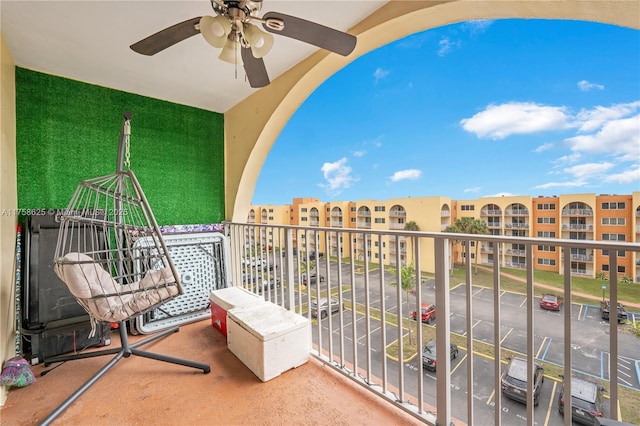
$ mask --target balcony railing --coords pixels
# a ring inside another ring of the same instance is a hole
[[[589,209],[565,209],[563,210],[562,211],[562,215],[565,216],[593,216],[593,211]]]
[[[526,209],[508,209],[506,210],[505,211],[505,216],[527,216],[529,213],[530,212]]]
[[[563,224],[562,226],[562,230],[584,230],[593,231],[594,228],[593,225],[581,224]]]
[[[393,210],[389,211],[389,217],[406,217],[406,211],[402,210]]]
[[[352,229],[314,228],[317,248],[336,242],[342,257],[317,260],[311,272],[325,277],[325,281],[309,287],[302,285],[302,275],[308,265],[293,250],[293,235],[310,229],[296,226],[263,225],[278,250],[268,252],[274,272],[252,271],[271,285],[271,290],[260,292],[254,283],[242,283],[243,266],[240,261],[246,254],[245,229],[262,226],[228,222],[224,227],[231,246],[230,269],[233,283],[259,293],[267,300],[312,319],[312,355],[376,395],[430,425],[469,424],[541,424],[545,416],[555,416],[553,423],[571,424],[571,410],[565,410],[563,421],[555,410],[540,407],[534,412],[533,371],[534,361],[563,372],[565,393],[571,394],[572,373],[592,375],[608,383],[607,415],[619,420],[619,406],[626,401],[619,395],[630,387],[640,393],[640,378],[633,385],[620,367],[624,359],[637,359],[638,341],[618,340],[635,337],[619,331],[617,322],[585,321],[582,312],[577,319],[572,305],[572,275],[590,275],[589,269],[571,268],[571,250],[609,250],[608,298],[613,307],[618,303],[618,250],[640,254],[638,243],[441,233]],[[500,279],[503,263],[487,259],[482,261],[493,275],[492,285],[481,287],[474,285],[474,263],[466,263],[464,277],[452,282],[450,249],[453,241],[464,241],[465,253],[473,253],[472,242],[486,248],[492,244],[495,259],[502,259],[503,247],[524,246],[526,262],[511,265],[525,271],[523,289],[506,297]],[[552,318],[553,326],[542,327],[534,290],[534,250],[538,245],[561,247],[564,308]],[[505,358],[516,354],[526,359],[528,375],[525,405],[503,403],[501,392]],[[408,256],[402,263],[414,263],[415,296],[409,297],[397,283],[402,281],[402,270],[397,268],[391,272],[369,263],[369,259],[384,259],[385,243],[391,253],[399,244],[405,239]],[[435,303],[438,313],[434,325],[418,324],[408,318],[413,310],[419,310],[421,302]],[[418,351],[431,338],[436,338],[437,371],[427,375]],[[334,298],[342,309],[325,316],[310,311],[311,301],[324,297]],[[585,371],[582,353],[606,353],[596,372]],[[557,404],[556,387],[561,383],[544,386],[540,404]],[[352,242],[361,239],[371,245],[371,254],[359,259],[353,244],[343,245],[342,241]],[[599,327],[597,346],[580,338],[586,327]],[[454,361],[450,357],[450,345],[453,341],[459,346],[460,354]],[[308,253],[309,238],[296,250]],[[408,341],[409,332],[416,341],[413,345]]]

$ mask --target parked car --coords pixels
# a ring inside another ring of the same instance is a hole
[[[601,302],[601,313],[602,319],[608,321],[610,316],[610,303],[609,299]],[[618,322],[626,320],[628,316],[624,306],[620,303],[618,303]]]
[[[594,425],[596,417],[604,417],[604,396],[605,390],[603,386],[591,380],[579,378],[572,376],[571,383],[571,392],[572,396],[571,401],[572,419],[574,423],[580,423],[586,425]],[[564,416],[565,395],[564,392],[564,379],[560,391],[558,401],[559,413]]]
[[[317,283],[318,279],[317,275],[314,273],[315,274],[311,274],[309,280],[310,284],[312,285]],[[302,278],[303,284],[307,285],[307,275],[303,273]],[[320,275],[319,277],[319,281],[322,282],[324,282],[325,278],[323,275]]]
[[[275,279],[271,279],[269,280],[265,279],[261,279],[260,283],[257,286],[257,291],[261,293],[268,290],[281,287],[280,286],[280,281]]]
[[[510,359],[501,380],[501,386],[502,394],[510,398],[520,402],[526,403],[527,399],[527,360],[519,357],[514,357]],[[544,382],[544,368],[538,363],[534,362],[533,372],[534,406],[537,406],[539,403],[541,388]]]
[[[436,371],[436,340],[434,339],[428,342],[423,348],[422,353],[422,362],[424,367],[432,371]],[[457,358],[458,354],[458,348],[456,344],[450,342],[450,356],[451,360]]]
[[[559,311],[562,304],[563,299],[555,294],[542,294],[540,301],[540,308],[555,311]]]
[[[328,316],[329,306],[330,306],[331,315],[341,310],[341,305],[339,300],[331,298],[330,301],[326,298],[322,298],[324,299],[320,299],[320,307],[319,305],[320,317],[323,319]],[[317,319],[318,311],[318,305],[317,300],[312,300],[310,308],[312,317]]]
[[[314,251],[310,251],[309,254],[309,259],[312,260],[316,260],[316,252]],[[319,251],[318,256],[319,258],[323,258],[324,257],[324,253],[320,252]]]
[[[436,310],[435,305],[427,303],[421,303],[421,318],[422,322],[430,324],[435,321],[436,317]],[[414,309],[411,316],[413,320],[417,320],[417,313]]]

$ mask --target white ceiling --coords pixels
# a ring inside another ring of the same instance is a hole
[[[235,66],[218,60],[219,49],[213,48],[198,34],[153,56],[140,55],[129,49],[130,45],[160,30],[188,19],[206,15],[215,15],[209,0],[187,1],[142,0],[134,1],[58,1],[1,0],[1,29],[4,40],[17,66],[111,88],[221,113],[226,111],[258,89],[250,88],[241,65],[235,71]],[[272,10],[299,17],[341,30],[346,31],[384,4],[386,1],[353,0],[333,1],[301,0],[265,0],[258,16]],[[316,47],[276,34],[274,47],[264,59],[271,81],[318,49]]]

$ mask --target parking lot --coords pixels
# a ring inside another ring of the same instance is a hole
[[[575,304],[562,306],[560,313],[539,309],[536,302],[534,316],[534,352],[538,360],[559,366],[563,366],[563,310],[569,308],[572,312],[572,342],[572,359],[576,374],[593,378],[609,379],[608,329],[610,324],[601,320],[599,307]],[[349,310],[342,313],[343,338],[341,343],[337,329],[340,315],[335,314],[332,319],[332,337],[334,354],[342,347],[345,359],[352,359],[355,350],[358,369],[370,370],[373,377],[381,377],[383,362],[387,367],[386,374],[390,383],[397,383],[400,373],[397,364],[384,356],[382,323],[372,316],[367,317]],[[493,424],[495,399],[501,397],[500,392],[494,389],[494,360],[478,353],[470,357],[462,346],[456,359],[452,361],[452,408],[454,417],[466,419],[467,370],[466,363],[473,358],[474,368],[474,416],[476,424]],[[501,310],[500,344],[503,348],[522,353],[526,352],[526,295],[502,292],[500,296]],[[385,274],[385,288],[380,292],[379,271],[369,271],[369,287],[365,291],[364,276],[358,275],[353,285],[354,294],[349,290],[342,293],[345,300],[354,299],[358,305],[368,300],[372,308],[379,308],[384,296],[386,312],[397,313],[397,287],[387,285],[395,280],[389,273]],[[476,341],[493,344],[494,333],[493,310],[493,291],[481,288],[473,288],[474,305],[473,336]],[[640,384],[636,367],[640,353],[640,343],[636,337],[620,333],[619,338],[619,351],[618,374],[621,385],[640,391]],[[541,391],[540,404],[534,410],[534,424],[549,425],[562,424],[563,419],[558,410],[559,377],[547,375]],[[462,336],[467,333],[465,312],[466,290],[464,286],[457,286],[451,290],[451,332]],[[515,424],[526,424],[526,405],[502,397],[501,405],[503,420]],[[405,391],[411,395],[417,395],[419,363],[417,356],[403,365]],[[426,405],[436,406],[435,373],[424,370],[423,387]],[[422,288],[422,301],[434,303],[434,282],[427,281]],[[396,323],[384,324],[387,343],[397,340],[399,333]],[[328,347],[328,320],[321,323],[324,350]],[[331,286],[336,287],[337,272],[334,265],[330,274]],[[349,265],[343,266],[343,285],[351,286],[344,278],[349,276]],[[318,342],[318,325],[313,325],[314,342]],[[402,311],[405,317],[410,313],[405,305]],[[312,285],[312,297],[316,290]],[[416,299],[410,299],[413,307]],[[320,284],[326,288],[327,282]]]

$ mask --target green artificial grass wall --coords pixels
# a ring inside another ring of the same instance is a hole
[[[124,111],[132,112],[130,146],[131,168],[135,173],[145,193],[159,225],[217,223],[224,220],[224,140],[223,115],[199,109],[40,73],[17,67],[16,72],[16,87],[18,204],[20,210],[66,208],[79,181],[111,174],[116,171],[118,146]]]

